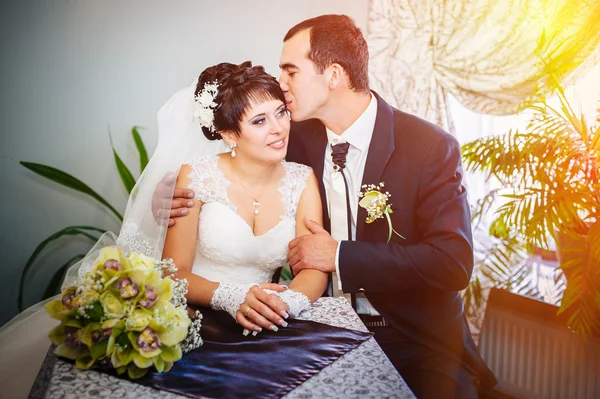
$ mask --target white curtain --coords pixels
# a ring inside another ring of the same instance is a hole
[[[548,45],[544,53],[551,54],[555,64],[566,72],[571,81],[600,60],[600,1],[556,0],[371,0],[367,32],[370,54],[370,78],[372,88],[398,108],[433,122],[454,133],[454,128],[448,107],[448,94],[452,95],[466,108],[482,114],[508,115],[516,113],[519,105],[531,95],[541,78],[545,75],[535,51],[543,31]]]

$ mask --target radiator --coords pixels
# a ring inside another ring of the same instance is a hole
[[[490,294],[480,338],[480,353],[498,379],[496,390],[511,396],[524,399],[545,398],[565,399],[570,398],[600,398],[600,340],[592,338],[585,341],[573,335],[556,317],[557,307],[531,299],[494,289]]]

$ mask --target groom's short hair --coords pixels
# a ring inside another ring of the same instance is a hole
[[[284,38],[284,43],[303,30],[310,29],[310,50],[307,56],[314,64],[318,73],[322,73],[330,64],[337,63],[343,67],[349,78],[350,88],[357,92],[369,92],[368,69],[368,63],[369,55],[367,43],[361,31],[350,17],[343,15],[336,15],[332,14],[320,16],[303,21],[291,28]]]

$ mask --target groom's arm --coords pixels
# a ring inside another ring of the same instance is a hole
[[[455,138],[445,134],[433,144],[426,157],[422,169],[415,215],[419,233],[418,241],[410,244],[361,242],[357,241],[342,241],[339,256],[340,275],[344,292],[356,292],[363,288],[366,292],[381,292],[420,288],[430,288],[453,291],[462,290],[468,285],[473,267],[473,250],[469,207],[466,192],[461,183],[463,172],[461,164],[460,147]]]

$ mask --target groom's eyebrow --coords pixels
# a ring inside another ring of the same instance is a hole
[[[280,68],[284,70],[295,69],[293,68],[298,69],[298,67],[294,64],[290,63],[283,63],[285,64],[280,64]]]

